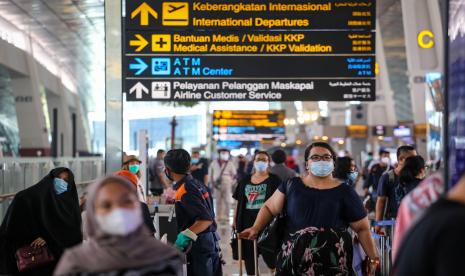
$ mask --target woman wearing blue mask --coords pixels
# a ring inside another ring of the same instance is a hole
[[[304,178],[297,177],[290,180],[289,185],[283,183],[261,209],[253,226],[243,231],[241,237],[251,239],[255,239],[273,217],[286,210],[286,233],[277,262],[277,275],[355,275],[352,266],[353,251],[351,236],[348,231],[349,227],[356,233],[365,252],[369,258],[369,274],[374,275],[375,268],[379,261],[376,249],[369,230],[369,224],[365,210],[359,197],[354,190],[337,179],[333,175],[337,155],[329,144],[321,142],[316,142],[305,149],[305,163],[308,173]]]
[[[334,177],[340,180],[349,186],[355,188],[356,184],[358,180],[359,173],[356,165],[354,160],[350,157],[346,156],[347,157],[338,157],[337,159],[335,168],[334,173]]]
[[[78,196],[73,174],[68,168],[57,168],[52,171],[37,184],[16,194],[7,212],[0,229],[1,253],[2,257],[1,264],[8,266],[0,274],[18,274],[15,255],[18,249],[27,246],[34,248],[47,248],[55,260],[40,267],[26,271],[18,275],[51,275],[64,250],[82,242],[81,225],[81,217]]]
[[[142,176],[142,172],[141,171],[140,166],[142,163],[142,161],[138,159],[135,155],[124,155],[123,160],[123,165],[121,169],[121,170],[125,170],[128,171],[137,176],[138,179],[137,190],[139,200],[144,203],[147,203],[147,199],[145,189],[140,180]]]
[[[252,175],[249,175],[240,180],[233,196],[233,198],[237,200],[237,204],[233,226],[239,233],[247,228],[251,227],[254,223],[260,209],[263,205],[273,194],[281,182],[279,177],[269,172],[271,157],[266,151],[257,151],[253,159],[254,171]],[[259,275],[254,270],[254,264],[253,243],[250,241],[243,241],[243,251],[242,255],[245,263],[246,270],[248,275]],[[272,254],[267,252],[259,252],[270,270],[274,271],[276,264],[276,254]]]

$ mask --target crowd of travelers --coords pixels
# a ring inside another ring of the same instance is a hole
[[[271,275],[379,275],[380,257],[375,237],[379,235],[388,235],[394,239],[391,258],[394,262],[391,275],[465,275],[465,269],[461,264],[465,254],[459,245],[465,243],[465,175],[447,194],[441,174],[428,175],[426,163],[413,146],[405,145],[398,148],[393,162],[389,151],[381,150],[376,159],[371,152],[359,170],[354,158],[347,154],[340,157],[328,143],[316,142],[306,148],[302,160],[298,160],[281,149],[271,152],[256,150],[250,160],[243,155],[233,159],[228,149],[219,149],[217,158],[210,162],[197,151],[190,153],[183,149],[161,150],[148,163],[147,177],[149,185],[142,183],[141,159],[133,155],[124,155],[121,169],[96,180],[79,200],[72,170],[65,168],[55,168],[36,184],[16,194],[7,211],[0,228],[0,275],[170,275],[209,276],[226,275],[223,270],[225,260],[220,247],[219,227],[229,224],[232,215],[232,227],[242,245],[240,253],[247,275],[260,275],[255,264],[254,241],[258,239],[258,254],[263,260]],[[157,239],[150,207],[150,198],[163,195],[172,192],[177,228],[176,241],[171,245]],[[372,221],[395,221],[395,228],[372,225]],[[362,183],[362,193],[357,193],[357,183]],[[273,239],[274,245],[263,245]]]

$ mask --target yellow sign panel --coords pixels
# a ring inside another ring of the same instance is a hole
[[[427,124],[418,124],[414,126],[414,132],[416,137],[426,137],[427,133]]]
[[[350,125],[346,127],[347,132],[347,136],[350,138],[367,138],[368,136],[368,126],[364,125]]]
[[[155,52],[167,52],[171,51],[171,35],[169,34],[156,34],[152,35],[152,51]]]
[[[213,126],[225,127],[232,126],[243,126],[266,127],[283,127],[285,114],[283,111],[276,110],[262,111],[239,111],[224,110],[220,111],[214,111],[213,116]]]
[[[429,49],[433,47],[434,45],[434,35],[431,31],[427,30],[424,30],[419,33],[417,38],[419,46],[424,49]]]
[[[140,25],[143,26],[148,26],[149,24],[149,15],[151,15],[154,19],[158,19],[158,13],[150,6],[147,3],[143,2],[142,4],[131,13],[131,19],[133,19],[139,15],[140,15]]]
[[[188,2],[164,2],[162,6],[163,13],[162,22],[162,26],[189,26],[189,7]]]

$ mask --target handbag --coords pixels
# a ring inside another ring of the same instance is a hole
[[[280,248],[285,236],[287,227],[286,223],[287,219],[286,204],[285,200],[284,205],[282,212],[271,221],[260,234],[257,241],[257,245],[260,250],[273,254],[277,254],[280,250]],[[286,195],[292,182],[289,179],[286,185]]]
[[[233,229],[231,234],[230,247],[231,245],[233,260],[238,260],[239,258],[238,245],[238,241],[237,232]]]
[[[19,273],[25,271],[39,267],[44,266],[53,262],[54,258],[46,245],[42,247],[33,247],[28,245],[18,249],[15,254],[18,269]]]

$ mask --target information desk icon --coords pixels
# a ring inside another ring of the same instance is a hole
[[[189,6],[188,2],[164,2],[162,6],[163,11],[162,24],[164,26],[189,26]]]
[[[151,86],[152,98],[153,99],[170,99],[171,95],[171,83],[169,82],[152,82]]]
[[[152,75],[170,75],[171,71],[171,62],[170,58],[152,58]]]

